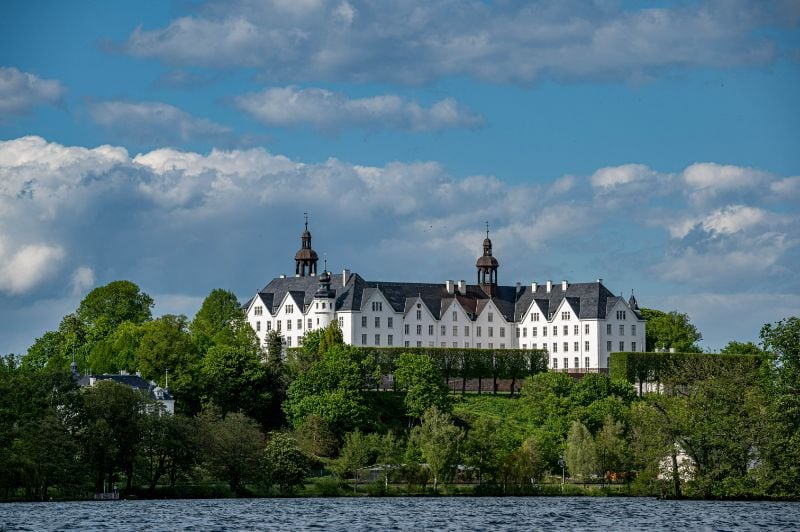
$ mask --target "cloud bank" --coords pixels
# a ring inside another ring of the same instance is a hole
[[[65,89],[59,81],[55,80],[43,79],[33,74],[20,71],[13,67],[0,67],[0,123],[5,122],[4,118],[13,115],[24,115],[30,113],[33,107],[40,105],[57,105],[61,102]]]

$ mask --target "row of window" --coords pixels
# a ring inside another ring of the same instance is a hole
[[[553,357],[552,362],[552,369],[559,369],[558,358]],[[579,363],[580,359],[579,357],[574,357],[574,364],[572,367],[575,369],[580,369]],[[590,366],[590,357],[584,357],[584,369],[588,369]],[[563,369],[569,369],[569,358],[565,357],[563,359]]]
[[[381,316],[374,316],[374,328],[381,328]],[[361,320],[361,324],[362,328],[368,328],[368,316],[362,316]],[[386,323],[388,328],[393,328],[393,317],[387,317]]]
[[[619,336],[625,336],[625,325],[623,324],[618,325]],[[606,324],[606,335],[612,335],[613,328],[612,324]],[[637,332],[637,328],[636,324],[631,324],[630,328],[631,330],[631,336],[636,336]],[[624,311],[618,311],[621,312],[626,312]]]

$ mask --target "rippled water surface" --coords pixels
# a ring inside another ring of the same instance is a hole
[[[168,530],[392,530],[422,529],[427,530],[584,530],[588,529],[619,530],[800,530],[800,503],[672,501],[638,498],[586,498],[486,497],[482,498],[356,498],[171,500],[0,504],[0,530]]]

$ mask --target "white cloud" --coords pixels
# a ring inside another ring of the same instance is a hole
[[[1,232],[0,235],[0,291],[13,295],[25,293],[55,273],[64,257],[65,253],[62,247],[44,244],[34,244],[24,245],[12,250]]]
[[[715,2],[698,2],[687,6],[630,8],[618,3],[550,1],[524,3],[438,0],[426,2],[387,1],[374,4],[365,0],[335,3],[313,2],[261,2],[240,1],[221,4],[212,2],[198,9],[196,14],[175,19],[166,27],[149,30],[136,28],[122,48],[136,57],[154,57],[174,66],[193,65],[216,68],[258,68],[271,80],[301,81],[332,80],[422,83],[448,76],[469,76],[494,83],[532,83],[543,79],[570,80],[602,79],[638,81],[669,70],[703,67],[723,67],[772,63],[780,45],[761,29],[798,23],[797,5],[741,1],[720,6]]]
[[[468,111],[451,98],[440,100],[427,109],[413,101],[409,101],[395,95],[386,95],[352,99],[343,94],[317,88],[300,89],[292,86],[283,88],[270,88],[258,93],[251,93],[235,98],[237,106],[267,126],[289,126],[310,125],[321,130],[333,132],[349,127],[360,127],[372,129],[394,128],[415,131],[428,131],[449,128],[477,127],[483,124],[483,118]]]
[[[691,201],[698,204],[702,204],[727,195],[748,193],[760,187],[772,178],[768,173],[750,168],[731,165],[723,165],[715,163],[696,163],[686,168],[682,174],[682,178],[689,187],[688,194]]]
[[[159,102],[104,101],[89,104],[89,112],[94,122],[107,129],[119,138],[147,144],[148,145],[179,144],[199,139],[223,141],[231,136],[231,128],[204,118],[197,118],[174,106]]]
[[[771,191],[780,197],[785,198],[795,198],[800,197],[800,176],[793,177],[789,177],[775,181],[770,186]]]
[[[591,176],[590,181],[594,187],[605,189],[611,189],[620,186],[643,181],[654,177],[657,174],[645,165],[639,164],[628,164],[619,166],[602,168],[598,170]]]
[[[72,293],[75,295],[82,295],[90,288],[94,286],[96,279],[94,271],[90,267],[82,266],[74,270],[71,281]]]
[[[60,103],[65,90],[59,81],[40,78],[33,74],[20,71],[13,67],[0,67],[0,123],[4,116],[28,114],[34,106],[45,104],[56,105]]]

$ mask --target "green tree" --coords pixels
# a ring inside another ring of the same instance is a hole
[[[143,419],[142,440],[139,450],[139,470],[152,493],[162,477],[168,477],[170,487],[174,487],[180,476],[190,474],[192,467],[197,463],[202,442],[199,436],[195,419],[179,415],[166,415],[151,403]]]
[[[573,421],[567,437],[565,457],[566,464],[570,472],[570,476],[576,476],[585,479],[597,470],[597,461],[595,444],[591,434],[585,425],[577,421]]]
[[[92,346],[88,359],[88,368],[93,374],[110,373],[116,373],[122,370],[135,371],[135,354],[139,346],[144,329],[139,325],[132,322],[123,322],[109,335]]]
[[[479,417],[472,425],[467,433],[462,449],[466,464],[475,468],[478,472],[478,480],[479,484],[483,483],[485,476],[494,477],[498,468],[498,461],[501,455],[501,445],[499,439],[499,425],[496,421],[486,417]]]
[[[301,447],[309,453],[316,456],[331,457],[337,453],[339,448],[339,442],[335,433],[324,419],[320,415],[310,414],[305,419],[298,429],[295,432],[295,439]]]
[[[389,432],[376,438],[376,448],[377,454],[376,461],[382,465],[384,478],[384,488],[388,490],[388,483],[393,472],[400,470],[402,466],[405,448],[405,441],[390,430]]]
[[[437,491],[438,481],[447,474],[455,463],[459,447],[464,435],[462,429],[454,425],[449,414],[441,411],[434,405],[422,415],[422,424],[414,428],[411,434],[410,442],[416,447],[427,464],[434,481],[433,490]]]
[[[341,330],[337,321],[334,320],[326,327],[322,336],[319,346],[319,354],[325,353],[332,348],[344,344],[343,335]]]
[[[205,455],[205,462],[210,470],[219,478],[227,481],[232,492],[237,493],[244,483],[257,479],[260,464],[264,447],[264,437],[256,422],[241,413],[231,413],[223,418],[217,417],[214,413],[204,412],[200,417],[202,427],[206,438]]]
[[[641,308],[640,313],[646,321],[646,351],[651,352],[657,349],[673,348],[678,352],[702,352],[696,343],[702,339],[701,334],[691,322],[687,314],[672,311],[667,313],[653,309]]]
[[[595,437],[595,445],[597,464],[597,473],[601,475],[601,478],[605,478],[606,473],[610,471],[616,472],[626,470],[626,443],[624,437],[624,427],[622,423],[614,420],[612,416],[608,415],[605,419],[602,427],[597,433]]]
[[[452,409],[448,395],[448,390],[439,371],[430,357],[422,354],[402,353],[397,361],[395,375],[396,386],[405,391],[404,403],[406,408],[406,414],[411,418],[418,418],[434,404],[441,411],[448,412]]]
[[[90,328],[99,325],[101,321],[107,322],[111,330],[127,320],[139,324],[143,323],[151,318],[151,310],[154,304],[153,299],[141,290],[135,283],[125,280],[119,280],[94,289],[81,301],[77,311],[77,317]]]
[[[279,331],[272,329],[267,334],[265,340],[267,351],[268,360],[270,364],[276,366],[282,364],[283,338]]]
[[[752,342],[747,342],[729,341],[727,345],[720,350],[720,354],[733,355],[738,354],[763,355],[764,351],[758,346]]]
[[[189,326],[192,337],[200,353],[205,353],[212,345],[229,345],[234,343],[235,329],[244,323],[245,317],[237,298],[232,292],[218,288],[211,291],[209,295],[205,298],[202,305]]]
[[[366,466],[373,464],[377,455],[375,442],[375,438],[365,434],[359,430],[355,430],[344,435],[344,442],[336,466],[339,476],[343,477],[347,474],[351,474],[354,481],[354,491],[356,491],[359,480],[359,471]]]
[[[272,434],[264,449],[263,464],[265,484],[269,486],[277,486],[281,493],[289,494],[297,487],[302,485],[310,470],[308,458],[288,434],[281,432],[277,432]]]

